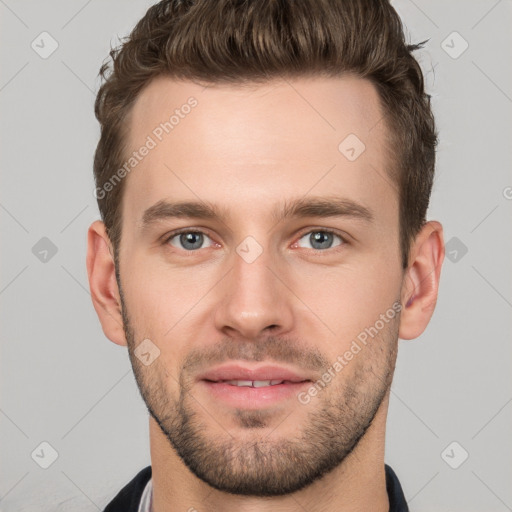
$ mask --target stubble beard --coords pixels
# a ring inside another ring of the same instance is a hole
[[[280,423],[275,421],[275,415],[269,410],[233,409],[233,416],[243,435],[236,436],[237,429],[224,430],[205,410],[211,409],[213,417],[215,408],[204,404],[199,405],[191,390],[193,380],[186,373],[187,364],[183,364],[179,378],[179,397],[174,397],[168,392],[167,383],[171,378],[158,359],[149,367],[144,367],[134,354],[137,337],[132,327],[126,307],[122,300],[123,322],[130,358],[139,390],[149,412],[181,459],[195,476],[217,490],[236,495],[264,497],[281,496],[296,492],[318,480],[340,465],[355,448],[368,430],[391,385],[396,361],[399,316],[389,323],[361,352],[354,360],[360,362],[348,381],[342,370],[327,387],[303,407],[311,407],[302,423],[301,434],[294,439],[279,434],[280,426],[292,422],[294,411]],[[290,352],[290,344],[272,336],[257,346],[257,356],[254,350],[255,344],[232,343],[227,351],[232,360],[235,353],[245,360],[262,360],[261,354],[267,352],[273,355]],[[292,363],[298,360],[277,358]]]

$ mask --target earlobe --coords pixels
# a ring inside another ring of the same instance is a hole
[[[115,275],[115,269],[111,246],[104,224],[99,220],[92,223],[88,231],[88,245],[86,262],[91,295],[94,307],[101,323],[104,334],[113,342],[120,345],[127,345],[123,326],[119,291]]]
[[[411,256],[409,266],[406,271],[402,288],[402,303],[406,306],[402,309],[400,322],[399,339],[414,339],[421,335],[427,326],[432,316],[437,300],[441,269],[444,258],[443,226],[437,221],[429,221],[421,229],[411,247]]]

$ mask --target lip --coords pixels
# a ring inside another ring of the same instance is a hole
[[[257,367],[251,367],[239,364],[228,364],[213,368],[199,375],[198,380],[215,382],[235,380],[267,381],[274,380],[278,380],[289,381],[293,383],[297,383],[311,380],[309,376],[303,375],[288,368],[272,365],[268,365]]]
[[[293,398],[302,390],[311,384],[311,379],[306,375],[302,375],[298,372],[284,367],[268,365],[253,368],[239,364],[229,364],[210,369],[198,377],[198,383],[199,389],[207,394],[209,398],[228,406],[243,409],[258,409],[272,406]],[[256,381],[263,381],[282,380],[284,383],[260,387],[237,386],[224,382],[233,380]]]

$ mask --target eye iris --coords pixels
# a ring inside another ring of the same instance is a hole
[[[315,232],[310,235],[310,239],[312,247],[316,249],[321,249],[328,248],[332,242],[332,233],[325,232],[319,231],[320,232]],[[320,247],[314,245],[318,243]]]
[[[203,243],[203,235],[200,233],[196,233],[191,232],[185,233],[180,235],[180,242],[185,249],[189,250],[196,249],[201,247]]]

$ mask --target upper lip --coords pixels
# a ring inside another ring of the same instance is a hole
[[[286,368],[273,365],[267,365],[253,368],[239,364],[228,364],[209,369],[198,376],[198,380],[205,380],[217,382],[222,381],[240,380],[253,381],[265,381],[278,380],[296,382],[311,380],[306,376]]]

